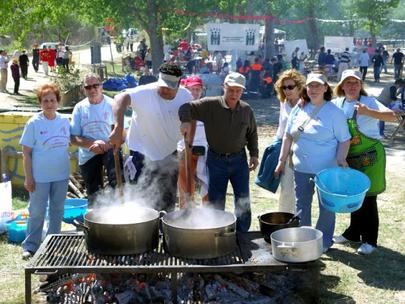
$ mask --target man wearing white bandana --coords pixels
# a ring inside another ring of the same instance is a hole
[[[133,110],[132,118],[127,138],[127,143],[130,150],[130,166],[136,169],[131,179],[140,189],[140,193],[146,195],[156,209],[170,211],[174,209],[176,200],[178,169],[176,151],[178,141],[182,138],[178,131],[180,124],[177,113],[180,106],[192,100],[191,94],[184,88],[179,87],[182,71],[177,65],[169,63],[163,63],[159,69],[159,78],[156,82],[130,89],[116,96],[113,108],[115,123],[110,138],[111,143],[116,147],[120,147],[123,128],[123,120],[125,112],[130,105]]]

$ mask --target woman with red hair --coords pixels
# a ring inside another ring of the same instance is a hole
[[[57,111],[61,99],[59,88],[53,84],[45,84],[38,89],[37,94],[38,100],[42,111],[34,115],[27,123],[24,129],[20,142],[22,146],[23,156],[23,164],[25,176],[24,186],[29,193],[29,216],[27,236],[23,243],[23,258],[28,259],[36,252],[40,245],[44,222],[46,213],[48,212],[49,220],[49,226],[47,234],[56,234],[60,232],[64,209],[64,203],[67,191],[70,169],[70,162],[68,150],[70,139],[70,128],[69,121],[66,117],[62,117]]]

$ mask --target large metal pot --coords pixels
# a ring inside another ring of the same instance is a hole
[[[307,262],[316,260],[323,254],[323,233],[316,229],[309,227],[299,227],[297,228],[287,228],[276,231],[271,234],[272,253],[275,259],[286,262]]]
[[[158,243],[159,212],[153,209],[144,207],[139,207],[116,206],[112,207],[105,207],[92,210],[85,214],[84,219],[84,224],[75,224],[84,230],[87,247],[90,252],[99,254],[110,255],[125,255],[143,253],[157,247]]]
[[[213,258],[226,255],[234,251],[236,246],[236,217],[231,213],[225,211],[208,208],[196,208],[192,209],[184,209],[171,212],[163,216],[162,223],[165,245],[169,253],[175,256],[179,257],[200,259]]]
[[[285,212],[272,212],[266,213],[258,216],[260,228],[260,230],[266,242],[271,243],[270,235],[274,232],[283,228],[298,227],[300,222],[298,217],[289,222],[294,216],[294,214]]]

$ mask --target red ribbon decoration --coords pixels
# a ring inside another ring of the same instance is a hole
[[[190,16],[194,16],[194,17],[198,16],[207,17],[213,17],[221,19],[242,20],[262,20],[266,21],[269,20],[273,20],[274,23],[279,24],[302,24],[306,22],[309,18],[298,20],[280,19],[275,16],[270,15],[256,16],[239,15],[239,16],[213,12],[200,13],[192,12],[180,9],[174,9],[175,13],[179,15]]]

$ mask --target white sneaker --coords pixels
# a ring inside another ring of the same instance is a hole
[[[22,259],[26,260],[30,259],[33,255],[33,253],[29,251],[24,251],[22,254]]]
[[[347,243],[350,241],[342,235],[337,236],[333,237],[333,242],[336,244],[342,244]]]
[[[377,248],[367,243],[363,243],[358,249],[357,251],[359,254],[368,255],[375,251]]]

